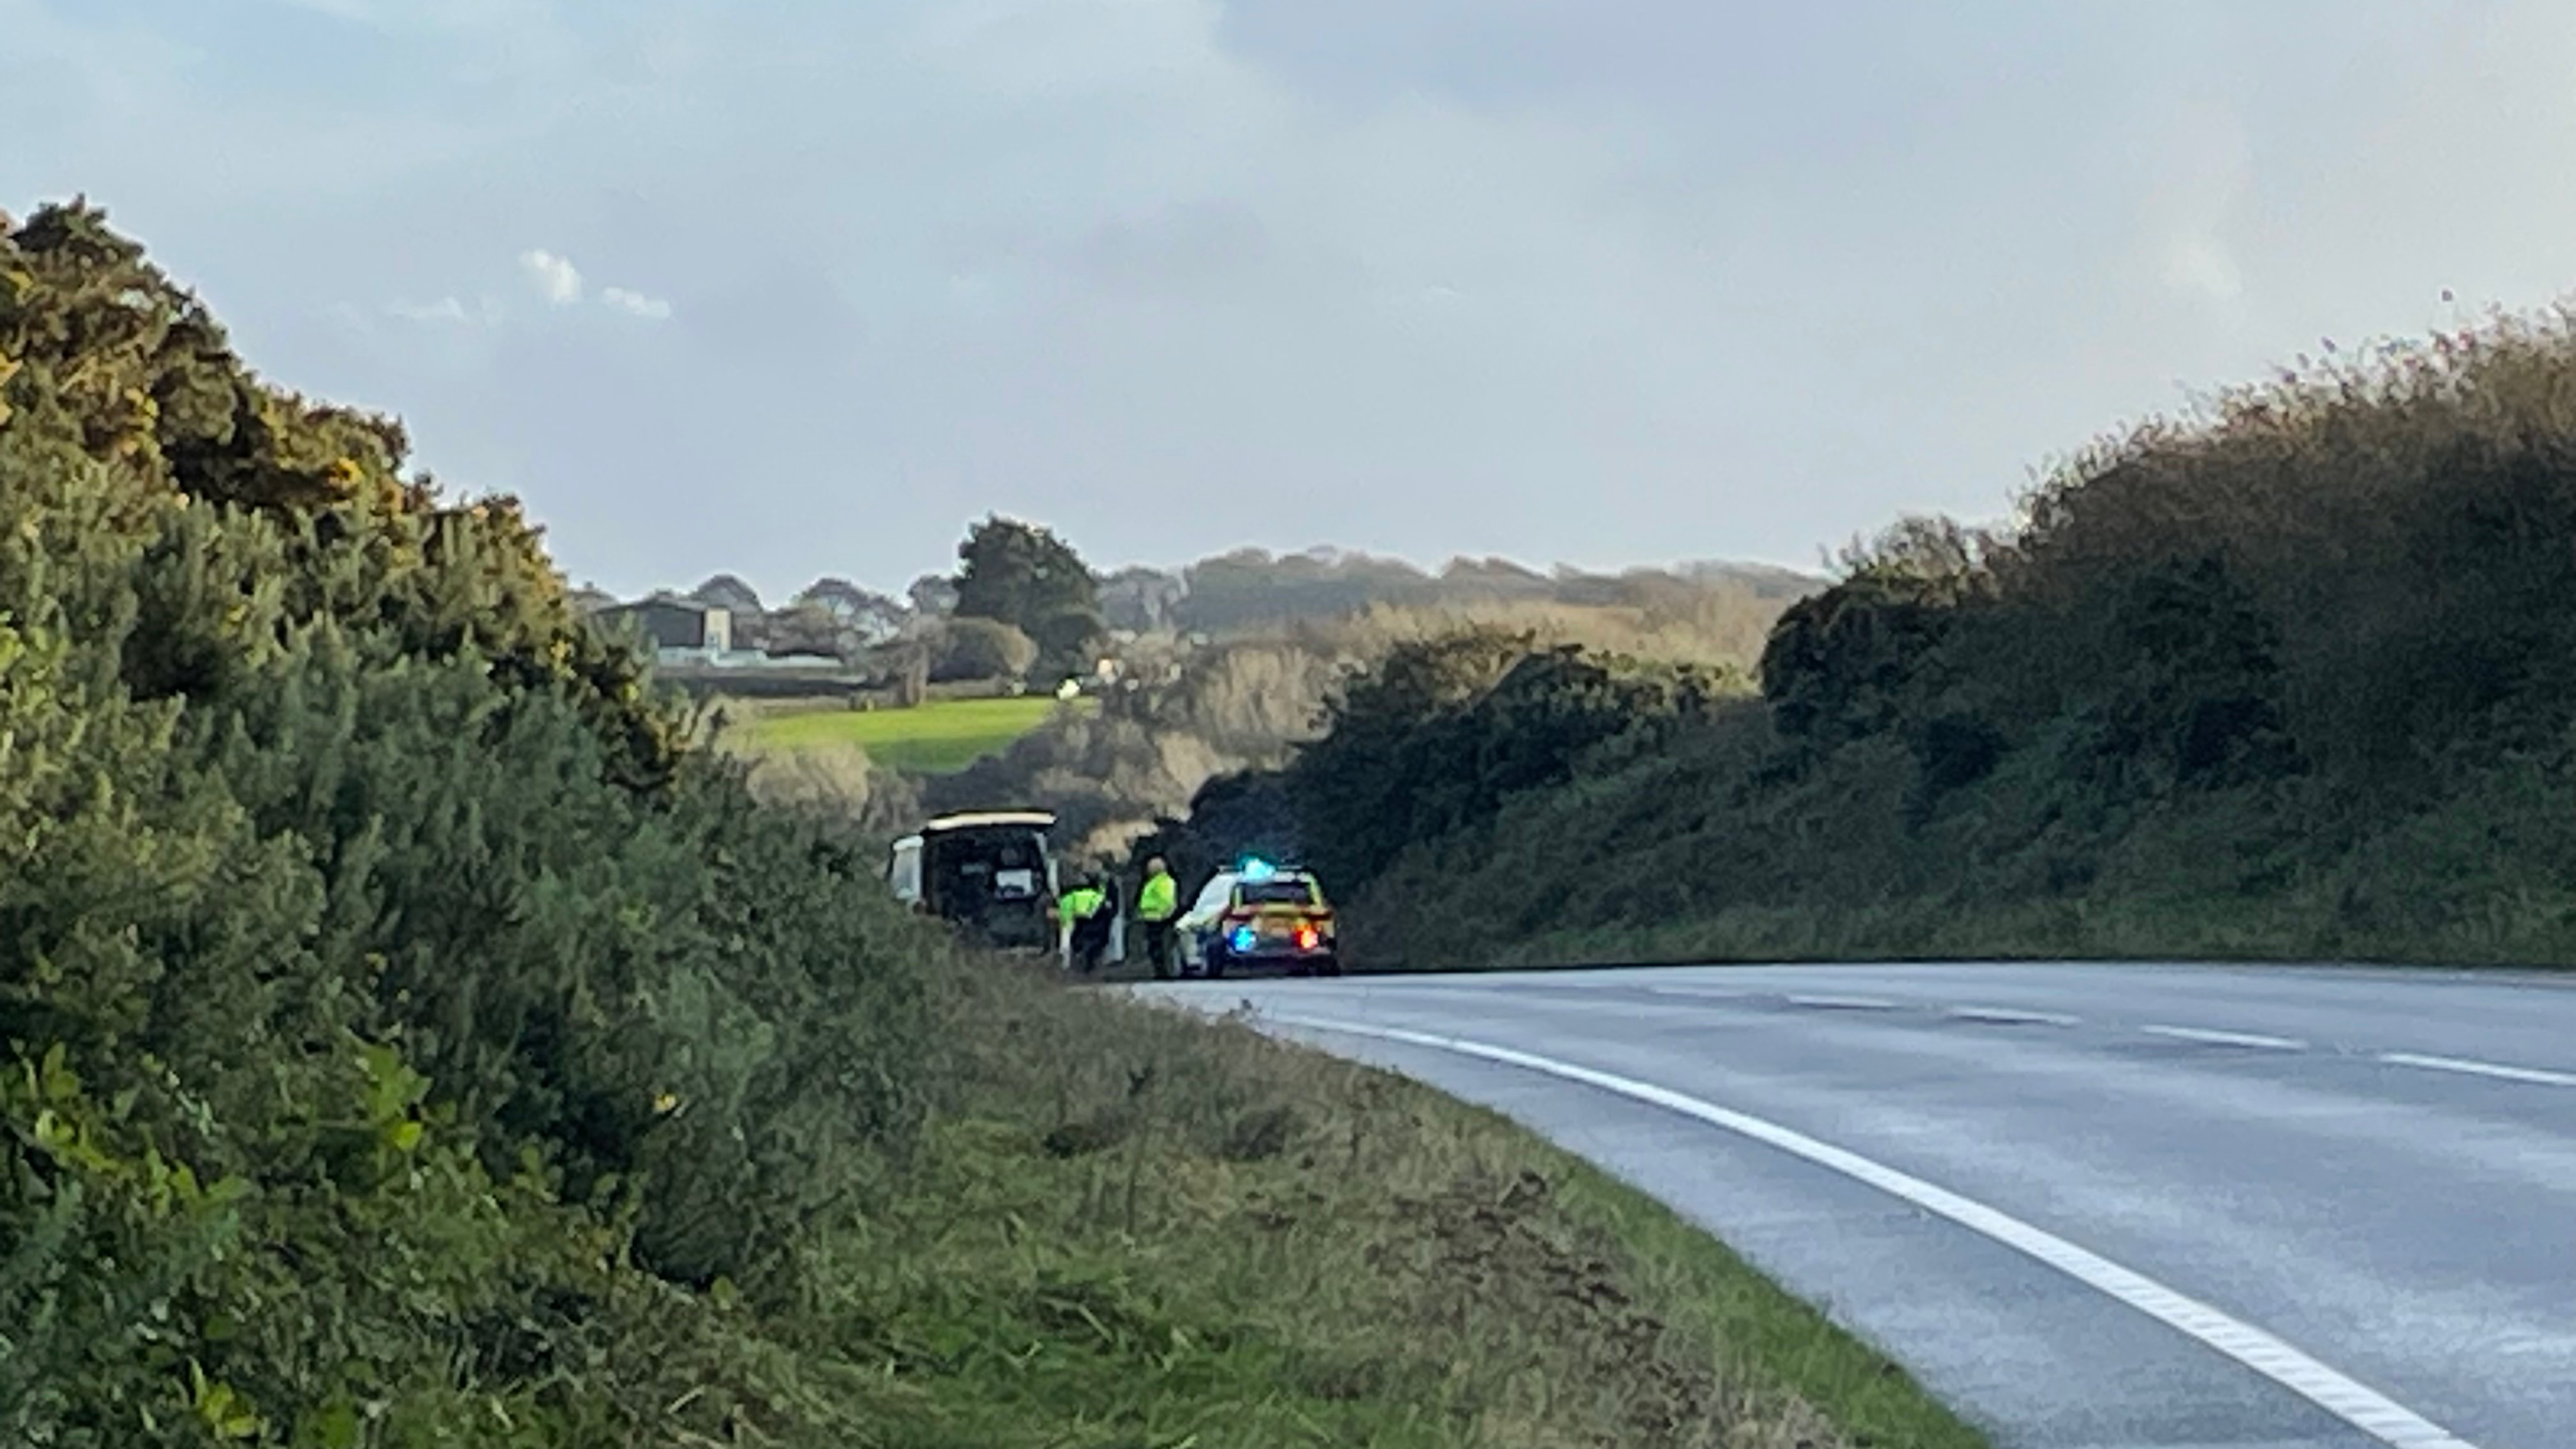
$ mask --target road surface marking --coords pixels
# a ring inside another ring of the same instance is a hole
[[[2147,1025],[2139,1029],[2146,1034],[2199,1043],[2287,1051],[2303,1051],[2308,1048],[2306,1042],[2276,1036],[2167,1025]]]
[[[2071,1026],[2080,1024],[2080,1018],[2063,1014],[2003,1008],[1973,1007],[1957,1007],[1944,1014],[1951,1019],[2000,1024],[2029,1024]]]
[[[2561,1086],[2576,1086],[2576,1074],[2504,1065],[2472,1060],[2389,1052],[2377,1058],[2383,1063],[2526,1083]]]
[[[1649,994],[1707,1000],[1743,1000],[1755,998],[1760,993],[1739,989],[1702,988],[1649,985],[1642,988]]]
[[[1541,1073],[1647,1103],[1770,1146],[1875,1188],[2010,1247],[2162,1323],[2275,1382],[2393,1449],[2477,1449],[2474,1445],[2270,1334],[2020,1219],[1866,1157],[1765,1120],[1649,1083],[1495,1045],[1381,1026],[1281,1014],[1268,1019],[1281,1025],[1429,1048]]]
[[[1791,994],[1784,999],[1791,1005],[1830,1009],[1886,1011],[1898,1009],[1900,1003],[1885,998],[1810,994]]]

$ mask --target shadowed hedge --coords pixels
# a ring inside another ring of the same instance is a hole
[[[2576,324],[2554,312],[2330,358],[2100,441],[2056,469],[2002,529],[1910,518],[1848,553],[1837,585],[1787,608],[1760,660],[1761,699],[1641,730],[1396,852],[1343,859],[1358,953],[1386,964],[1848,954],[2162,954],[2544,962],[2576,961],[2576,606]],[[1282,778],[1362,755],[1414,799],[1467,788],[1489,752],[1447,750],[1420,784],[1370,739],[1421,741],[1480,709],[1482,694],[1398,702],[1374,676],[1348,689],[1339,728]],[[1309,828],[1342,806],[1303,791],[1290,794]]]

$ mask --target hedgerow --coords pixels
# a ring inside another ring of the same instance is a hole
[[[652,1287],[784,1293],[795,1243],[859,1195],[918,1129],[926,1106],[924,942],[885,904],[865,865],[817,828],[754,808],[735,773],[698,751],[637,660],[586,628],[513,500],[451,501],[406,466],[399,426],[279,393],[244,368],[203,308],[85,206],[46,209],[0,240],[0,1442],[54,1446],[244,1441],[331,1444],[631,1443],[667,1363],[601,1359],[691,1321]]]
[[[2576,906],[2561,823],[2576,805],[2576,319],[2555,311],[2330,357],[2099,441],[2052,471],[2004,528],[1911,518],[1847,552],[1839,582],[1783,614],[1760,660],[1761,698],[1646,725],[1492,798],[1490,741],[1422,748],[1496,712],[1503,664],[1445,696],[1390,689],[1392,675],[1363,675],[1346,691],[1333,731],[1282,777],[1356,775],[1390,820],[1417,820],[1463,790],[1480,802],[1430,831],[1391,826],[1366,855],[1339,852],[1356,956],[1415,964],[1870,954],[2122,954],[2576,962]],[[1353,796],[1286,790],[1304,828],[1337,827]],[[1537,715],[1522,743],[1543,753],[1563,725]]]

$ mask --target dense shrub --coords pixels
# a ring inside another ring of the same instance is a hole
[[[1381,722],[1371,681],[1291,774],[1342,758],[1370,787],[1320,809],[1372,849],[1348,863],[1377,882],[1355,914],[1364,954],[1415,961],[1669,953],[2118,951],[2576,959],[2576,924],[2551,876],[2533,874],[2530,820],[2576,801],[2576,350],[2576,322],[2555,314],[2333,359],[2094,444],[2032,491],[2009,529],[1910,519],[1847,554],[1836,585],[1787,608],[1761,658],[1762,704],[1677,724],[1644,753],[1597,749],[1478,810],[1461,810],[1403,761],[1492,759],[1472,737]],[[1563,721],[1529,721],[1538,758]]]
[[[630,1262],[678,1285],[792,1293],[791,1252],[904,1146],[922,1114],[925,990],[917,940],[859,861],[817,830],[754,808],[736,773],[697,751],[636,660],[582,628],[534,534],[508,499],[453,504],[404,467],[398,426],[288,397],[255,381],[202,310],[87,209],[41,211],[0,246],[0,1441],[48,1446],[172,1443],[630,1443],[670,1365],[634,1357],[638,1344],[680,1345],[701,1321]]]
[[[1575,644],[1537,650],[1530,635],[1478,629],[1396,645],[1381,662],[1356,670],[1329,708],[1326,733],[1301,751],[1284,776],[1308,859],[1343,891],[1361,890],[1411,845],[1487,819],[1519,793],[1565,784],[1616,741],[1630,752],[1645,750],[1702,715],[1731,677],[1687,667],[1655,668],[1615,657],[1594,657]]]
[[[1019,629],[1001,621],[978,617],[958,617],[942,622],[932,648],[927,675],[929,681],[942,683],[989,680],[1019,680],[1026,676],[1039,658],[1038,645]]]

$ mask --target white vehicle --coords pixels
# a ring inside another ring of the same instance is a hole
[[[1341,974],[1335,915],[1317,880],[1307,871],[1280,868],[1256,859],[1212,878],[1174,925],[1182,974],[1221,978],[1238,967],[1276,966],[1295,976]]]
[[[1043,811],[998,811],[951,815],[928,821],[918,832],[894,843],[890,853],[887,877],[894,896],[914,909],[953,922],[975,939],[1002,949],[1046,949],[1057,937],[1052,908],[1057,891],[1057,869],[1046,839],[1056,817]]]

